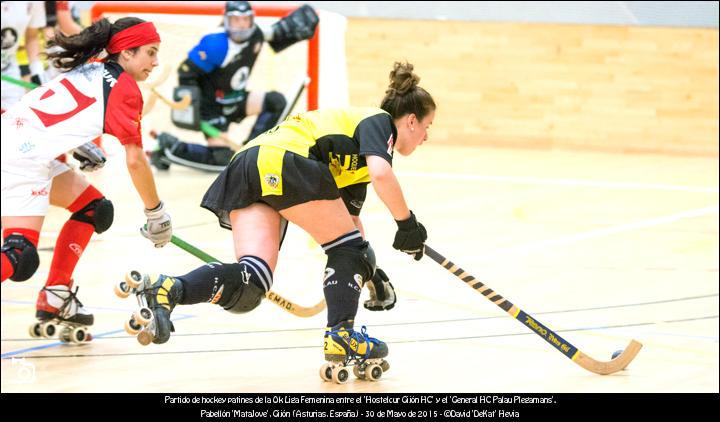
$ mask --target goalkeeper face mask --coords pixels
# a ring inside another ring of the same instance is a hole
[[[237,12],[230,12],[230,14],[226,14],[224,18],[224,27],[230,38],[235,42],[239,43],[248,40],[252,34],[254,29],[254,19],[252,14],[237,14]]]

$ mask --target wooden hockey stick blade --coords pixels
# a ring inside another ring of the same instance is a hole
[[[190,104],[192,100],[189,95],[185,95],[181,100],[176,102],[166,97],[159,92],[157,90],[155,87],[151,88],[151,92],[157,96],[162,101],[166,104],[173,109],[178,110],[183,110],[187,108]]]
[[[318,314],[324,310],[326,306],[325,300],[324,299],[312,307],[302,307],[286,299],[273,291],[268,291],[266,294],[266,298],[293,315],[304,318],[311,317]]]
[[[270,290],[265,295],[271,302],[290,313],[299,317],[307,318],[316,315],[325,309],[326,305],[324,298],[317,304],[311,307],[304,307],[297,304]],[[222,262],[201,250],[174,235],[173,235],[170,242],[206,263],[213,262]]]
[[[556,333],[494,291],[461,268],[437,252],[429,246],[425,244],[425,254],[471,287],[479,292],[492,302],[523,324],[581,367],[591,372],[602,375],[612,374],[625,368],[635,357],[643,346],[633,339],[620,355],[609,361],[598,361],[583,353]]]
[[[151,92],[148,97],[143,106],[142,115],[145,116],[149,114],[149,113],[153,108],[155,104],[157,99],[157,95],[155,93]]]

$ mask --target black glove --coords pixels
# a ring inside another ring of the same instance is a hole
[[[314,36],[317,25],[319,21],[319,17],[312,7],[306,4],[300,7],[287,16],[272,24],[272,39],[268,42],[275,53],[279,52],[297,42],[310,39]]]
[[[423,225],[417,222],[415,215],[411,211],[411,215],[408,219],[400,221],[396,221],[398,227],[393,244],[393,248],[414,256],[414,260],[419,260],[422,258],[424,250],[424,243],[427,238],[427,232]]]

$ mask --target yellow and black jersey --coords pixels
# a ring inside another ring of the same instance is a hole
[[[300,204],[312,201],[342,199],[351,215],[359,215],[366,196],[367,186],[370,180],[365,156],[372,155],[383,157],[392,165],[393,149],[397,131],[390,115],[379,108],[346,108],[315,111],[289,117],[281,124],[257,137],[236,153],[231,162],[212,184],[204,196],[200,205],[217,215],[221,227],[231,229],[229,215],[233,210],[241,209],[258,202],[264,203],[279,211]]]
[[[365,156],[372,155],[383,157],[392,165],[393,147],[397,134],[391,115],[379,108],[348,107],[350,108],[318,110],[291,116],[279,125],[256,138],[242,149],[260,146],[258,163],[282,159],[285,150],[326,164],[339,188],[357,184],[365,184],[370,182]]]

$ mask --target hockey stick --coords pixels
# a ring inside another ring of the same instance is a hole
[[[277,125],[284,121],[292,110],[293,110],[298,101],[300,97],[311,80],[307,75],[303,75],[299,81],[300,82],[295,85],[298,86],[292,102],[288,102],[283,110],[276,123]]]
[[[24,88],[32,90],[33,89],[39,86],[37,84],[19,79],[17,79],[7,75],[1,75],[2,80],[12,84],[20,86]]]
[[[317,304],[311,307],[304,307],[297,304],[272,291],[268,291],[264,296],[270,301],[293,315],[304,318],[316,315],[325,309],[326,305],[324,299]],[[222,262],[201,250],[173,235],[170,242],[182,249],[205,262]]]
[[[159,92],[154,86],[150,88],[152,94],[153,94],[163,102],[171,108],[177,110],[183,110],[187,108],[191,104],[192,100],[190,96],[188,95],[183,96],[181,100],[176,101],[169,99]]]
[[[238,152],[242,147],[242,145],[238,144],[231,140],[228,136],[224,134],[217,128],[212,125],[206,121],[201,121],[200,125],[201,131],[209,137],[219,139],[232,149]]]
[[[158,77],[151,81],[146,81],[142,82],[142,86],[150,90],[151,94],[146,101],[146,105],[143,110],[143,114],[149,113],[155,103],[155,99],[158,98],[163,102],[173,109],[180,110],[186,109],[190,104],[192,100],[189,96],[185,96],[179,101],[174,101],[161,94],[157,89],[157,87],[164,83],[169,76],[171,70],[169,66],[165,65],[162,68]]]
[[[635,357],[643,346],[635,340],[631,341],[621,354],[609,361],[598,361],[585,354],[534,318],[517,307],[474,277],[427,245],[425,245],[425,254],[473,288],[484,295],[487,299],[494,303],[523,324],[581,367],[596,374],[605,375],[617,372],[625,368]]]

